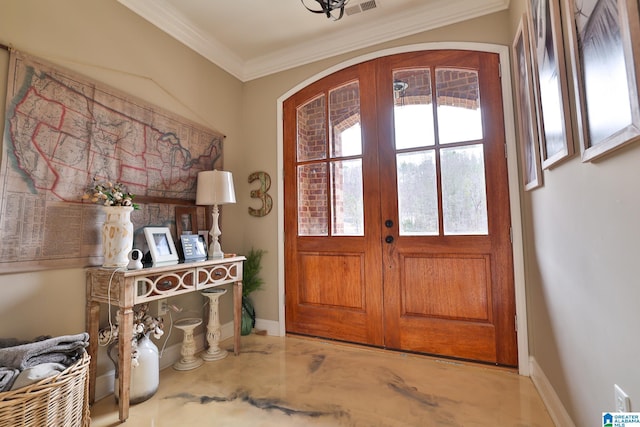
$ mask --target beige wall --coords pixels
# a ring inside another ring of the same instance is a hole
[[[242,161],[241,134],[241,103],[242,83],[137,16],[114,0],[57,0],[53,2],[37,0],[0,0],[0,43],[49,60],[224,133],[227,137],[224,143],[224,167],[234,171]],[[0,337],[15,337],[29,339],[41,334],[60,335],[84,331],[84,269],[64,269],[22,274],[0,275]],[[229,252],[243,252],[242,208],[240,204],[223,208],[223,248]],[[188,316],[202,312],[202,297],[196,294],[177,298],[176,302]],[[0,49],[0,78],[1,96],[4,101],[7,79],[8,53]],[[229,292],[221,303],[223,322],[231,319]],[[176,332],[170,342],[177,342],[182,338]],[[0,116],[4,117],[4,102],[1,103]],[[0,131],[4,132],[4,122],[0,122]],[[234,179],[242,181],[241,175]]]
[[[555,168],[544,172],[544,187],[523,194],[523,215],[525,226],[525,239],[530,348],[531,355],[542,369],[576,426],[600,425],[601,412],[614,410],[614,383],[619,384],[631,397],[633,411],[640,411],[640,341],[636,338],[640,324],[638,262],[640,234],[638,219],[640,200],[637,184],[640,180],[640,144],[636,143],[597,162],[583,163],[579,154]],[[514,33],[521,14],[525,9],[525,0],[511,0],[511,27]],[[578,141],[572,141],[578,151]]]

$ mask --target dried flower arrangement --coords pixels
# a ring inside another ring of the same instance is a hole
[[[154,338],[158,339],[164,334],[163,327],[163,319],[159,317],[153,317],[147,313],[149,308],[148,303],[144,303],[133,306],[133,329],[131,357],[132,361],[132,366],[138,366],[138,355],[137,346],[138,340],[152,333]],[[107,327],[100,330],[98,338],[99,345],[104,346],[108,345],[118,339],[119,333],[119,324],[111,324]],[[116,319],[119,317],[117,312]]]
[[[88,200],[92,203],[101,204],[105,206],[130,206],[137,210],[139,206],[133,202],[134,195],[128,192],[125,185],[121,183],[108,181],[101,182],[94,176],[92,185],[86,189],[82,199],[84,200]]]

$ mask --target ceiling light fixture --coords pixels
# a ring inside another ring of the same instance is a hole
[[[341,19],[344,13],[344,9],[349,0],[315,0],[320,6],[322,10],[313,9],[309,7],[305,4],[305,0],[301,0],[304,7],[308,10],[313,13],[320,13],[324,14],[329,18],[333,18],[334,21]],[[332,12],[336,11],[339,10],[339,15],[336,17]]]

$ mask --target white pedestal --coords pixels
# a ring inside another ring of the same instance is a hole
[[[199,357],[195,357],[196,350],[196,346],[193,334],[194,329],[202,323],[202,319],[196,318],[186,318],[175,322],[174,326],[179,329],[183,330],[184,334],[181,350],[181,354],[182,358],[173,365],[173,368],[177,370],[189,370],[197,368],[203,364],[203,360]]]
[[[225,289],[213,289],[201,292],[201,294],[209,299],[209,318],[207,326],[207,333],[206,335],[209,346],[208,350],[200,357],[206,361],[213,361],[222,359],[229,355],[227,351],[220,348],[219,345],[221,334],[221,327],[219,317],[219,298],[227,292]]]

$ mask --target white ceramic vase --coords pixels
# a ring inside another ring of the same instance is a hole
[[[103,267],[111,268],[126,267],[129,262],[128,255],[133,246],[133,225],[130,219],[130,215],[133,210],[132,206],[102,206],[106,215],[102,230]]]
[[[137,341],[138,361],[138,365],[132,364],[130,383],[130,403],[135,404],[140,403],[149,399],[157,392],[159,384],[159,352],[157,347],[150,338],[148,333]],[[116,366],[116,376],[114,386],[114,393],[117,401],[119,399],[118,376],[119,375],[118,362],[118,350],[117,341],[108,350],[108,356]]]

